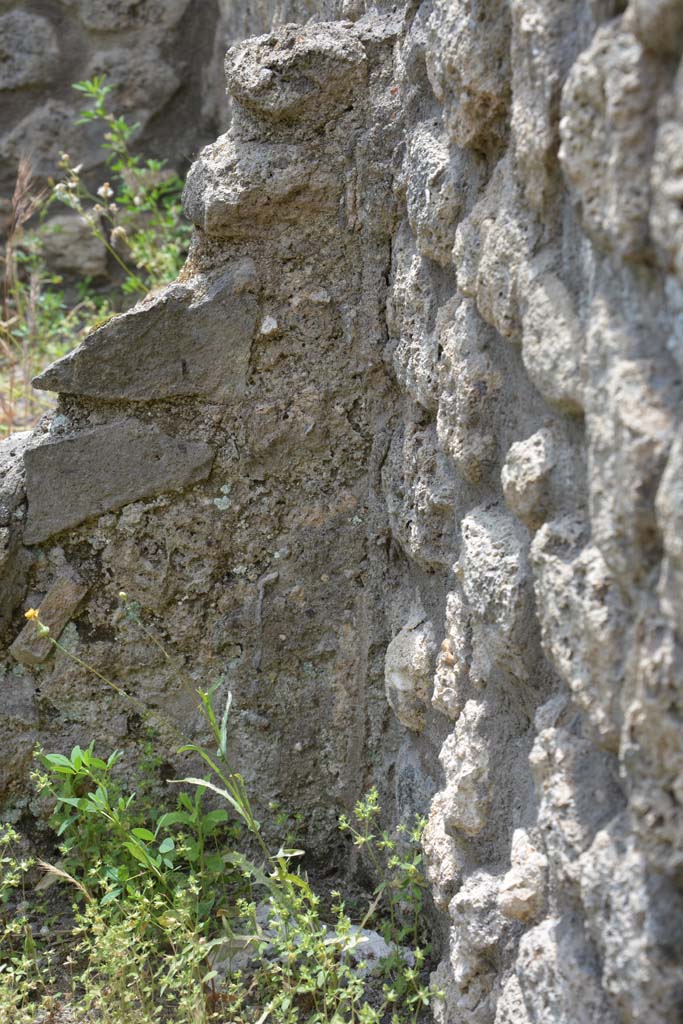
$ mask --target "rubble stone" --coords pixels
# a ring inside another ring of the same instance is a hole
[[[139,499],[186,487],[209,475],[214,456],[212,448],[204,443],[176,439],[131,418],[87,430],[67,438],[47,442],[27,450],[24,455],[28,509],[24,537],[25,544],[35,544],[45,541],[52,535],[74,527],[86,520]],[[87,489],[79,485],[82,480],[88,480]]]

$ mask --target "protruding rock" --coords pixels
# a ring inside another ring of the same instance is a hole
[[[658,129],[652,168],[652,183],[653,193],[650,217],[650,227],[660,263],[683,279],[683,117],[683,81],[678,106],[678,117],[663,122]]]
[[[581,412],[584,404],[585,372],[585,339],[571,297],[562,282],[554,274],[542,273],[532,280],[525,293],[522,316],[522,348],[524,365],[532,381],[547,401],[554,403],[570,412]]]
[[[492,673],[501,671],[525,678],[525,656],[533,607],[530,571],[527,562],[527,539],[525,529],[506,511],[481,507],[473,510],[462,522],[462,548],[456,571],[462,583],[463,594],[470,611],[472,656],[470,673],[475,682],[481,683],[491,677]]]
[[[681,399],[681,381],[677,373],[669,373],[666,378],[656,362],[642,359],[616,359],[600,379],[600,390],[594,393],[588,418],[589,432],[590,502],[593,537],[610,568],[622,583],[642,579],[661,557],[660,539],[657,532],[654,498],[674,435],[677,412]],[[592,321],[593,345],[624,344],[630,333],[619,331],[609,320],[596,316]]]
[[[462,152],[455,160],[451,155],[444,136],[429,122],[417,128],[410,138],[406,154],[405,166],[408,218],[421,253],[446,267],[450,264],[455,228],[463,207],[470,176],[476,179],[476,171],[468,154]]]
[[[54,99],[48,99],[45,103],[34,108],[0,138],[0,160],[11,166],[14,173],[19,160],[29,152],[31,169],[36,176],[45,177],[53,173],[61,150],[80,151],[82,142],[75,124],[77,113],[76,108]],[[87,150],[83,163],[86,170],[101,158],[101,153],[91,146]]]
[[[0,442],[0,579],[2,584],[0,588],[0,632],[10,623],[13,611],[22,599],[26,586],[26,572],[31,560],[30,554],[22,545],[23,510],[21,506],[25,498],[23,453],[31,437],[29,431],[14,434]]]
[[[459,145],[497,149],[505,138],[507,113],[510,99],[509,70],[509,50],[510,20],[507,4],[485,0],[438,0],[429,22],[429,44],[426,51],[429,78],[437,98],[443,102],[446,126],[453,141]]]
[[[88,519],[138,499],[169,491],[181,489],[206,478],[210,472],[214,454],[209,445],[170,437],[158,429],[132,420],[122,420],[81,432],[71,437],[45,443],[24,453],[28,512],[24,535],[25,544],[40,543],[52,535],[74,527]]]
[[[167,29],[178,23],[191,0],[62,0],[66,5],[77,8],[79,16],[85,26],[98,32],[119,30],[138,29],[147,25],[160,25]]]
[[[79,348],[50,366],[33,381],[36,388],[109,400],[120,399],[144,401],[180,396],[200,396],[221,402],[239,396],[245,386],[251,345],[257,319],[256,278],[253,262],[242,260],[209,276],[197,276],[185,283],[175,283],[143,300],[131,310],[111,320],[88,337]]]
[[[387,325],[392,337],[397,340],[393,349],[393,363],[397,379],[415,401],[428,410],[435,408],[437,399],[438,338],[433,326],[437,305],[430,284],[430,264],[416,251],[415,244],[406,224],[395,241],[393,278],[387,304]]]
[[[388,702],[403,725],[414,731],[423,730],[425,712],[428,701],[434,655],[436,646],[432,624],[418,613],[393,639],[387,649],[385,661],[385,685]]]
[[[455,838],[449,831],[446,824],[450,796],[447,790],[437,792],[432,801],[428,819],[423,836],[423,844],[426,872],[437,908],[446,914],[451,899],[461,884],[463,867],[466,862],[465,848],[462,840]]]
[[[443,792],[442,807],[446,828],[471,837],[477,836],[485,827],[489,818],[493,794],[489,774],[489,763],[494,751],[490,748],[487,724],[487,706],[475,701],[467,701],[453,731],[444,743],[439,756],[446,778],[446,786]]]
[[[229,91],[241,106],[265,122],[307,122],[313,127],[327,122],[334,111],[355,100],[359,85],[364,81],[367,61],[363,45],[346,24],[327,23],[303,27],[294,25],[285,26],[277,33],[248,40],[227,51],[225,67]]]
[[[573,47],[567,45],[567,39],[571,38],[581,17],[580,9],[572,0],[550,3],[546,0],[511,0],[510,7],[512,19],[511,60],[512,82],[511,145],[526,199],[533,210],[542,211],[559,190],[557,150],[559,140],[558,113],[561,88],[574,52]]]
[[[70,212],[56,215],[50,219],[42,235],[45,258],[51,268],[76,274],[80,277],[91,278],[104,277],[107,272],[107,253],[104,245],[93,233],[91,226],[80,214]]]
[[[143,37],[142,45],[135,47],[126,46],[100,50],[93,55],[87,70],[88,79],[96,75],[106,76],[107,84],[112,90],[108,101],[112,109],[135,117],[138,124],[144,127],[153,115],[160,111],[181,86],[181,80],[176,69],[165,61],[158,46],[151,43],[147,37]]]
[[[600,954],[602,966],[601,979],[603,987],[623,1010],[623,1019],[652,1024],[671,1024],[679,1018],[680,994],[683,983],[683,965],[680,954],[683,942],[683,897],[676,883],[653,869],[634,841],[627,815],[620,815],[605,829],[598,832],[591,847],[580,859],[581,901],[587,913],[590,933]]]
[[[577,915],[568,915],[562,918],[551,917],[525,934],[520,943],[516,972],[530,1020],[537,1024],[552,1024],[570,1021],[574,1024],[617,1024],[622,1019],[610,1002],[600,985],[599,960],[597,952],[585,939]]]
[[[617,20],[598,30],[590,46],[576,61],[563,89],[560,158],[566,176],[580,202],[584,227],[596,244],[623,257],[640,260],[648,255],[648,214],[650,202],[650,162],[656,128],[652,107],[657,90],[659,69],[654,56],[645,51],[640,42]]]
[[[184,209],[189,219],[210,236],[222,238],[253,238],[255,229],[259,227],[272,231],[273,218],[295,221],[300,217],[325,210],[334,211],[339,204],[343,184],[338,167],[336,171],[318,158],[307,144],[276,144],[257,142],[235,142],[230,135],[224,135],[215,143],[205,148],[189,172],[183,194]]]
[[[599,550],[592,544],[587,544],[587,525],[581,517],[567,515],[545,524],[535,537],[531,550],[531,558],[536,574],[535,586],[543,641],[546,651],[570,689],[577,705],[583,710],[594,727],[602,745],[615,751],[618,746],[621,714],[619,698],[624,671],[628,614],[622,595]]]
[[[522,829],[516,829],[513,836],[511,851],[511,866],[500,886],[498,893],[498,907],[505,917],[526,922],[531,921],[538,917],[544,906],[547,866],[547,858],[531,840],[528,833]]]
[[[672,447],[668,462],[657,493],[656,504],[657,517],[664,544],[665,556],[662,567],[659,588],[663,608],[678,635],[679,639],[683,640],[683,436],[679,435]]]
[[[667,56],[678,56],[683,49],[683,6],[679,0],[631,0],[626,16],[633,31],[647,48]]]
[[[475,299],[481,317],[507,339],[518,343],[521,330],[520,303],[532,251],[538,246],[541,235],[540,226],[523,201],[520,188],[514,174],[514,164],[510,155],[506,155],[496,166],[483,194],[466,218],[459,222],[455,235],[453,258],[459,287],[463,294]]]
[[[492,428],[492,414],[504,383],[489,353],[489,343],[492,332],[481,320],[473,301],[464,300],[454,309],[451,303],[440,311],[437,329],[442,355],[439,365],[439,402],[437,418],[437,435],[444,450],[453,460],[458,470],[469,481],[475,483],[485,480],[495,465],[498,449],[496,438]]]
[[[437,658],[432,704],[435,708],[452,720],[456,720],[464,703],[465,685],[469,675],[470,643],[470,630],[469,611],[463,599],[461,589],[459,588],[448,594],[446,605],[446,633]]]
[[[512,445],[507,455],[501,474],[501,481],[507,505],[513,513],[530,527],[536,527],[542,523],[547,513],[550,500],[548,478],[556,463],[557,458],[553,436],[548,429],[541,429],[529,438]]]

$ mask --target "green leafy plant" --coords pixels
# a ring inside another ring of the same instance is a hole
[[[176,278],[181,268],[189,246],[190,226],[183,218],[181,204],[182,180],[167,168],[164,161],[144,158],[133,148],[139,127],[107,109],[112,89],[101,76],[74,85],[87,103],[75,123],[91,124],[103,130],[102,148],[108,179],[90,188],[81,165],[64,152],[60,159],[61,179],[46,189],[37,184],[27,159],[20,160],[2,264],[3,293],[0,320],[0,434],[29,426],[53,403],[50,397],[32,390],[31,380],[47,363],[64,355],[114,314],[124,309],[136,298]],[[56,227],[47,216],[56,203],[72,209],[107,254],[109,277],[106,281],[83,280],[70,282],[48,268],[47,244]]]
[[[59,865],[44,865],[49,874],[76,887],[74,1002],[86,1013],[95,1009],[106,1024],[173,1022],[189,1024],[231,1020],[232,1024],[357,1024],[414,1024],[428,1007],[433,993],[424,977],[428,953],[419,847],[423,822],[388,833],[377,828],[381,808],[375,788],[339,823],[367,859],[379,881],[361,917],[354,922],[339,891],[322,900],[300,865],[303,852],[284,843],[274,852],[266,842],[241,775],[232,763],[229,741],[230,694],[219,713],[216,706],[219,685],[193,691],[210,737],[210,744],[182,743],[176,753],[194,756],[205,772],[171,781],[182,788],[172,809],[137,801],[135,791],[126,793],[115,775],[123,755],[96,756],[94,742],[65,754],[40,752],[39,789],[54,800],[52,823],[61,844]],[[159,640],[142,622],[138,606],[123,593],[119,596],[128,615],[174,663]],[[85,665],[52,637],[33,608],[27,613],[39,632],[80,665]],[[119,685],[91,669],[124,699],[132,700]],[[224,806],[205,808],[204,800],[210,796]],[[367,943],[381,943],[379,953]]]
[[[54,980],[51,954],[44,952],[40,955],[27,913],[27,875],[35,867],[35,861],[22,855],[20,847],[21,837],[10,824],[0,824],[0,951],[0,1019],[15,1024],[31,1024],[41,1012],[49,1010],[53,1002],[50,990]]]
[[[64,177],[54,188],[52,196],[79,213],[86,219],[94,236],[104,245],[111,257],[124,272],[122,292],[145,294],[150,289],[175,278],[181,269],[187,250],[190,228],[183,220],[180,200],[182,181],[176,174],[167,170],[164,161],[143,158],[130,149],[139,127],[108,110],[107,104],[112,88],[101,75],[91,79],[76,83],[73,87],[88,99],[88,105],[78,117],[76,124],[96,123],[105,129],[103,143],[111,181],[104,181],[93,194],[85,183],[81,165],[74,165],[69,155],[63,152],[60,163]]]

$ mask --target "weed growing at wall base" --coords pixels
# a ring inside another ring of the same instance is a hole
[[[66,948],[41,947],[33,915],[20,912],[32,899],[25,886],[37,865],[18,856],[19,835],[8,825],[0,835],[2,962],[0,968],[0,1007],[15,1024],[48,1024],[53,1008],[68,1001],[73,1020],[121,1024],[210,1024],[414,1024],[428,1010],[433,993],[426,981],[427,947],[420,848],[422,820],[391,833],[378,830],[379,800],[374,788],[339,825],[365,857],[379,883],[356,921],[348,913],[341,892],[317,893],[300,865],[303,851],[284,844],[274,851],[266,841],[229,748],[230,695],[219,713],[216,686],[192,692],[211,739],[211,746],[183,742],[177,752],[193,755],[205,771],[172,782],[179,790],[171,806],[153,801],[143,787],[125,790],[117,773],[121,752],[99,757],[94,741],[67,754],[38,752],[35,779],[39,792],[54,803],[51,824],[60,846],[58,863],[38,862],[48,880],[71,885],[74,901]],[[142,622],[136,605],[120,594],[126,613],[157,647],[161,643]],[[31,609],[38,632],[71,657]],[[86,666],[124,700],[133,700],[118,684]]]

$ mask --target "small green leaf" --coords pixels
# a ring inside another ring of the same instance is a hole
[[[58,802],[64,803],[82,810],[85,809],[85,802],[84,798],[69,797],[61,796],[57,797]]]
[[[141,827],[136,827],[131,830],[132,834],[137,838],[144,840],[148,842],[153,842],[155,838],[154,834],[148,829]]]
[[[225,865],[223,856],[219,854],[210,854],[204,858],[207,869],[215,874],[219,874],[223,872]]]
[[[161,855],[165,855],[175,849],[175,844],[172,838],[168,837],[158,846],[158,851]],[[134,829],[132,833],[137,834],[141,831],[147,832],[147,830]],[[148,833],[152,839],[151,833]]]
[[[176,824],[184,824],[190,826],[193,824],[192,819],[189,814],[181,811],[174,812],[169,812],[161,816],[157,823],[156,830],[157,836],[161,829],[167,828],[168,826]]]
[[[218,809],[209,812],[203,816],[202,823],[205,832],[208,832],[219,824],[226,823],[230,817],[225,809]]]
[[[100,906],[105,906],[117,899],[120,895],[123,890],[119,887],[109,891],[109,892],[104,895],[100,901]]]
[[[56,753],[54,754],[50,754],[44,755],[44,760],[51,766],[56,766],[58,765],[72,769],[71,761],[64,755]]]
[[[131,841],[127,841],[122,844],[131,854],[134,858],[148,867],[156,862],[147,852],[144,848]]]

